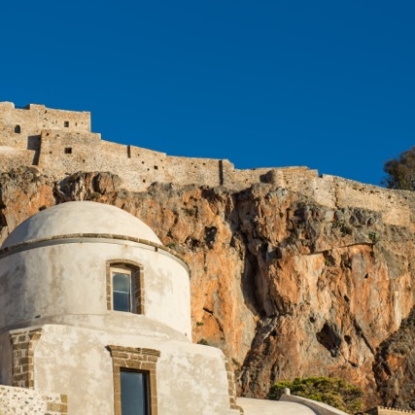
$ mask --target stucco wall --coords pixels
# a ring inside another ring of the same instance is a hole
[[[7,413],[20,415],[27,414],[45,414],[45,407],[43,400],[47,401],[48,413],[56,413],[63,408],[71,415],[87,414],[114,415],[114,383],[112,358],[106,346],[114,344],[132,348],[145,348],[161,352],[156,367],[158,415],[188,415],[196,413],[203,415],[231,415],[239,412],[230,408],[229,387],[223,353],[218,349],[159,337],[135,335],[127,332],[113,331],[107,327],[102,330],[90,330],[71,326],[55,325],[44,325],[33,349],[34,385],[35,391],[27,389],[5,388],[5,399],[1,398],[2,389],[0,387],[0,402],[4,408],[16,411]],[[28,412],[18,412],[18,408],[22,408],[21,399],[25,399],[23,408]]]
[[[228,385],[223,354],[219,349],[183,342],[159,339],[117,332],[90,330],[66,326],[44,325],[42,335],[36,346],[34,354],[35,374],[35,388],[69,395],[68,415],[91,414],[112,415],[114,411],[114,383],[112,369],[112,359],[106,346],[114,344],[129,347],[141,347],[160,351],[160,357],[157,362],[156,373],[159,415],[226,415],[236,413],[229,409]]]
[[[305,406],[311,409],[318,415],[346,415],[348,414],[338,409],[328,405],[322,402],[319,402],[294,395],[289,395],[283,394],[280,399],[280,401],[297,403]]]
[[[262,399],[242,398],[238,398],[237,403],[242,407],[244,411],[244,415],[316,415],[316,412],[305,406],[297,403],[277,401]]]
[[[63,315],[79,316],[80,321],[84,315],[108,315],[106,297],[106,265],[108,260],[123,259],[136,262],[142,265],[143,271],[145,306],[145,316],[160,322],[178,331],[191,339],[190,298],[189,276],[184,264],[166,252],[147,245],[126,241],[84,239],[71,243],[67,239],[62,242],[54,240],[52,245],[42,246],[8,255],[0,260],[0,328],[11,327],[15,324],[39,318]],[[111,313],[125,315],[121,312],[112,311]],[[128,324],[132,323],[129,318]]]

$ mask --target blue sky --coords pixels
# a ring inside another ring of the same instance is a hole
[[[68,1],[34,0],[2,3],[1,16],[0,101],[12,101],[21,106],[31,103],[39,103],[55,108],[92,111],[93,131],[101,132],[104,139],[153,149],[176,155],[230,159],[238,168],[306,165],[319,170],[320,174],[330,174],[377,185],[383,176],[383,163],[415,144],[415,1],[352,0],[347,1],[249,1],[205,0],[193,1],[74,0]]]

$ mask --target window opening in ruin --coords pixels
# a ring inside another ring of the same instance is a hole
[[[148,373],[146,372],[126,370],[122,368],[120,372],[121,392],[121,411],[122,415],[149,415],[149,395],[148,393],[149,385]]]
[[[20,134],[21,133],[21,129],[20,125],[16,125],[14,129],[14,131],[16,134]]]
[[[69,121],[64,121],[64,127],[68,128],[69,126]]]
[[[67,154],[72,154],[72,149],[71,147],[67,147],[64,149],[64,153]]]
[[[121,268],[117,269],[113,268],[112,271],[112,282],[113,304],[113,310],[127,312],[131,312],[133,307],[132,304],[132,287],[131,270]]]

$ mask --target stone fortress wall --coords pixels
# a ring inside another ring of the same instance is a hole
[[[52,170],[58,175],[74,173],[80,171],[110,171],[122,176],[126,189],[138,191],[145,190],[152,182],[164,182],[182,184],[197,184],[213,186],[224,185],[231,188],[244,188],[261,181],[270,169],[261,169],[241,170],[235,169],[233,164],[227,160],[168,156],[164,153],[129,145],[124,145],[102,140],[100,134],[91,132],[90,113],[49,109],[42,105],[29,104],[26,108],[16,108],[13,103],[3,101],[0,105],[0,142],[2,159],[0,165],[3,170],[9,167],[20,165],[36,165],[47,171]],[[301,172],[302,176],[317,176],[317,172],[304,167],[277,169],[282,179]]]
[[[222,185],[237,191],[245,189],[257,183],[269,183],[303,193],[313,201],[332,208],[347,206],[375,210],[383,213],[383,220],[390,224],[413,227],[415,222],[411,215],[411,206],[415,201],[412,192],[395,191],[327,175],[318,176],[318,171],[303,167],[266,168],[239,170],[228,160],[169,156],[164,153],[129,145],[124,145],[102,140],[100,134],[91,132],[91,114],[87,112],[80,112],[49,109],[42,105],[31,104],[24,108],[17,108],[11,102],[1,102],[0,107],[0,170],[6,171],[19,166],[36,165],[41,171],[58,180],[80,171],[109,171],[120,176],[126,189],[132,191],[144,191],[154,182],[174,183],[180,185],[194,184],[198,185],[217,186]]]

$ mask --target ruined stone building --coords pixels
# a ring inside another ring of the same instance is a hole
[[[154,151],[130,145],[124,145],[102,140],[100,134],[91,132],[91,117],[89,112],[80,112],[49,109],[42,105],[31,104],[24,108],[17,108],[11,102],[0,102],[0,167],[2,172],[12,168],[31,165],[39,167],[52,176],[74,173],[80,171],[111,171],[123,177],[123,184],[127,189],[139,191],[144,190],[154,181],[170,183],[191,184],[203,184],[211,186],[224,185],[231,188],[240,188],[261,181],[277,181],[283,184],[299,177],[317,177],[317,172],[304,167],[295,168],[238,170],[227,160],[220,160],[169,156],[164,153]]]

